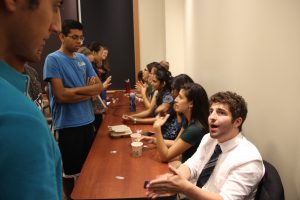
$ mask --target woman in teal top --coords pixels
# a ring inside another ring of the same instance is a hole
[[[175,141],[166,143],[163,138],[161,128],[163,124],[168,120],[169,114],[165,116],[157,116],[153,126],[155,134],[155,138],[150,142],[155,142],[157,146],[157,149],[160,155],[161,161],[165,162],[169,161],[178,156],[182,154],[182,163],[194,154],[202,138],[208,131],[208,123],[209,107],[208,98],[206,92],[203,87],[198,84],[194,83],[188,83],[183,86],[175,100],[174,108],[176,112],[182,113],[186,120],[186,124],[182,128]]]

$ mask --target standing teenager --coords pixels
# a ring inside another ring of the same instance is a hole
[[[69,198],[74,186],[74,178],[78,177],[84,162],[87,156],[93,141],[95,133],[93,124],[94,116],[91,99],[92,97],[100,94],[102,88],[102,84],[94,71],[90,62],[86,56],[77,52],[84,40],[82,24],[77,21],[71,20],[64,20],[62,26],[62,30],[59,36],[61,43],[60,49],[48,55],[45,62],[44,69],[44,80],[48,82],[51,111],[54,124],[54,128],[58,133],[58,143],[62,155],[63,165],[63,186],[65,195]]]

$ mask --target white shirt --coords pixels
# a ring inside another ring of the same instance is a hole
[[[219,157],[216,165],[209,179],[202,189],[212,192],[220,194],[224,200],[242,200],[240,199],[250,200],[254,199],[258,184],[262,178],[265,171],[262,158],[257,148],[240,133],[240,134],[228,141],[219,144],[221,148],[222,152]],[[191,179],[195,179],[197,180],[203,168],[210,158],[218,141],[210,137],[210,134],[206,134],[203,138],[197,150],[193,156],[184,163],[184,164],[188,166],[191,172]]]

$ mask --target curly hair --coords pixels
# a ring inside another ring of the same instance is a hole
[[[230,111],[232,115],[232,122],[238,118],[240,117],[242,118],[242,122],[239,128],[240,132],[242,129],[242,125],[244,122],[246,118],[248,110],[247,109],[247,104],[243,97],[233,92],[227,91],[225,92],[219,92],[210,97],[210,106],[214,103],[219,103],[228,105]]]

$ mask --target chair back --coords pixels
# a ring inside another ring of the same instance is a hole
[[[284,189],[279,175],[277,171],[273,165],[268,162],[264,160],[263,162],[265,167],[265,172],[264,176],[260,182],[258,186],[257,192],[255,198],[255,200],[283,200],[285,199],[284,194]]]

